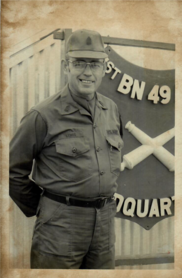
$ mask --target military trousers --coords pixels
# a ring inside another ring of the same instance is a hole
[[[35,223],[32,242],[31,253],[31,268],[42,269],[114,269],[115,263],[115,240],[114,217],[116,213],[116,204],[114,200],[110,203],[107,204],[101,209],[86,207],[69,206],[55,201],[43,196],[42,195],[37,212],[37,219]]]

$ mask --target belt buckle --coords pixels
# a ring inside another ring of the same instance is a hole
[[[97,209],[100,209],[104,207],[106,203],[107,199],[108,198],[102,198],[98,200],[96,206]]]
[[[66,203],[69,207],[71,205],[70,201],[70,197],[68,196],[66,196]]]

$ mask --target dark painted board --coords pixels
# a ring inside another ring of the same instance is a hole
[[[115,71],[113,69],[111,73],[106,74],[100,87],[99,92],[112,99],[117,104],[122,117],[124,127],[128,121],[130,121],[152,138],[153,138],[173,128],[175,124],[174,119],[175,87],[174,88],[175,70],[153,70],[140,67],[133,64],[127,61],[117,54],[111,47],[106,47],[110,59],[121,72],[112,81],[111,77]],[[154,155],[150,155],[150,156],[130,170],[126,168],[120,175],[118,182],[118,193],[122,195],[126,198],[131,196],[135,199],[149,199],[169,197],[174,196],[174,172],[170,172]],[[123,94],[117,91],[117,89],[124,73],[129,75],[134,79],[147,82],[146,84],[142,100],[132,99],[130,94]],[[161,86],[166,85],[171,88],[171,101],[167,104],[162,104],[159,102],[163,99],[160,96],[160,101],[156,104],[147,99],[149,93],[155,84]],[[119,212],[116,216],[131,220],[148,229],[149,229],[157,222],[167,217],[167,215],[163,217],[141,218],[135,216],[131,218]],[[124,144],[123,155],[128,153],[142,145],[130,132],[124,128]],[[164,146],[170,153],[174,154],[174,138],[167,142]],[[172,216],[174,213],[174,206],[172,201],[171,211],[172,209]]]

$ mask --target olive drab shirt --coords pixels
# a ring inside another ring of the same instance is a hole
[[[123,146],[123,141],[121,137],[121,122],[117,106],[113,101],[96,92],[95,105],[95,114],[92,118],[91,113],[73,99],[67,85],[62,92],[50,97],[39,104],[32,108],[22,120],[19,128],[11,142],[10,147],[10,195],[20,208],[27,216],[31,216],[35,214],[40,194],[40,187],[54,194],[84,198],[91,198],[103,196],[111,196],[116,192],[117,186],[116,181],[120,173],[121,155],[121,150]],[[29,179],[32,168],[33,159],[35,159],[32,176],[34,182]]]

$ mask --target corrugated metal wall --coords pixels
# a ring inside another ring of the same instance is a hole
[[[38,41],[16,53],[10,57],[10,76],[11,98],[11,132],[10,137],[12,137],[19,124],[22,117],[32,106],[47,97],[59,91],[64,85],[64,77],[61,73],[61,57],[64,52],[64,42],[57,40],[53,40],[52,35],[42,40]],[[174,254],[174,218],[170,217],[156,224],[151,230],[147,231],[142,228],[136,223],[127,220],[115,218],[116,236],[116,262],[117,268],[133,268],[146,269],[165,268],[169,269],[173,267],[173,263],[164,263],[168,258],[172,258]],[[29,268],[30,264],[29,260],[32,232],[35,218],[26,218],[11,200],[10,221],[10,268]],[[155,261],[150,259],[154,259],[159,258]]]
[[[133,222],[127,220],[115,218],[116,236],[116,266],[119,268],[131,268],[132,270],[134,264],[139,264],[141,269],[147,268],[145,267],[148,263],[148,268],[159,268],[159,269],[164,267],[164,262],[170,262],[165,267],[170,269],[173,265],[171,262],[174,255],[174,244],[173,246],[174,238],[174,217],[170,217],[158,223],[150,230],[146,230],[141,227],[137,224]],[[155,267],[154,264],[157,264]],[[158,264],[162,264],[161,266]],[[145,266],[140,265],[142,264]]]
[[[21,119],[30,108],[47,97],[54,94],[59,91],[64,84],[61,84],[61,47],[62,41],[53,39],[51,35],[43,40],[36,42],[29,46],[14,54],[10,58],[10,77],[11,99],[11,117],[10,121],[11,125],[11,133],[10,137],[12,137],[20,123]],[[32,233],[35,217],[31,218],[26,218],[15,204],[11,200],[10,227],[10,267],[15,268],[29,268],[30,264],[29,259]]]

